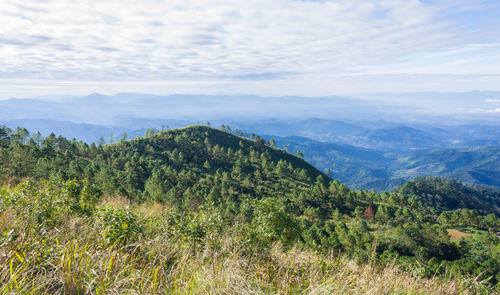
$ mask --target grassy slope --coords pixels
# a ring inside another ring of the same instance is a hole
[[[443,276],[427,278],[420,276],[418,267],[405,270],[393,265],[378,267],[368,264],[359,265],[339,254],[323,255],[295,247],[285,251],[278,243],[266,250],[248,248],[245,241],[236,233],[219,233],[193,251],[192,245],[164,232],[164,225],[158,221],[161,214],[170,210],[162,205],[157,204],[146,207],[132,204],[122,199],[107,199],[99,205],[107,208],[110,204],[116,207],[128,206],[138,217],[144,231],[135,241],[124,244],[109,244],[102,234],[102,224],[70,214],[60,216],[59,225],[53,229],[34,227],[29,218],[22,218],[11,210],[3,210],[0,214],[0,227],[13,229],[9,234],[4,233],[4,240],[10,237],[10,243],[0,245],[0,294],[201,294],[393,294],[476,294],[484,289],[480,282],[450,273]]]
[[[182,235],[176,236],[159,216],[170,210],[162,205],[140,206],[131,203],[130,207],[137,216],[142,229],[141,234],[123,244],[110,244],[105,236],[106,230],[98,215],[86,219],[74,214],[57,214],[57,227],[46,227],[43,222],[38,226],[31,215],[17,212],[15,207],[5,207],[0,210],[0,227],[3,231],[0,241],[0,279],[3,284],[0,294],[25,293],[41,288],[36,292],[55,293],[126,293],[194,293],[198,294],[215,293],[237,294],[246,293],[307,293],[319,294],[404,293],[455,294],[461,292],[473,294],[483,287],[479,281],[449,273],[438,277],[424,278],[417,266],[406,271],[393,265],[380,268],[370,264],[358,265],[343,256],[319,254],[297,247],[290,250],[282,250],[278,244],[269,249],[252,248],[248,246],[244,228],[234,228],[228,232],[217,232],[194,249],[192,243],[182,240]],[[247,153],[252,149],[268,152],[273,160],[285,159],[295,167],[307,169],[310,176],[320,175],[319,171],[295,156],[207,127],[191,127],[184,129],[168,131],[152,137],[115,144],[104,147],[102,163],[107,163],[118,170],[119,163],[113,155],[122,150],[130,151],[130,158],[139,153],[152,161],[162,161],[166,156],[162,153],[182,146],[186,161],[181,164],[169,163],[175,170],[189,168],[203,178],[216,172],[216,167],[226,165],[229,170],[233,165],[232,161],[210,159],[212,168],[201,171],[206,151],[191,139],[209,138],[211,146],[240,147]],[[301,180],[291,175],[284,177],[273,174],[261,183],[270,195],[277,194],[284,195],[291,185],[305,189],[312,184],[311,180]],[[124,201],[109,199],[101,202],[101,207],[118,206]],[[259,159],[250,164],[251,170],[263,165]],[[183,144],[183,137],[191,140]],[[274,182],[280,176],[280,182]]]

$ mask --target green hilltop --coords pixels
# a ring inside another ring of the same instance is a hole
[[[247,275],[262,265],[278,268],[262,277],[246,277],[258,291],[270,293],[314,290],[348,263],[337,259],[349,259],[360,265],[369,265],[374,274],[382,276],[384,270],[394,271],[394,280],[400,280],[406,273],[416,286],[394,286],[393,291],[416,290],[427,283],[436,284],[435,294],[443,293],[439,280],[455,275],[457,288],[494,291],[500,287],[500,249],[496,232],[500,231],[498,212],[498,194],[481,191],[442,179],[424,178],[404,185],[391,193],[352,190],[316,169],[301,158],[274,147],[272,143],[257,137],[251,140],[206,126],[192,126],[187,128],[164,131],[139,138],[101,146],[70,140],[52,135],[45,138],[30,136],[24,129],[11,130],[0,127],[0,179],[5,187],[0,193],[0,226],[3,232],[0,238],[0,251],[9,254],[0,270],[5,286],[1,293],[24,292],[44,280],[44,274],[51,273],[56,281],[61,274],[50,267],[61,262],[66,252],[78,253],[76,243],[83,243],[88,251],[75,258],[86,257],[92,268],[66,272],[67,265],[61,265],[61,271],[73,280],[65,283],[77,288],[65,293],[86,293],[88,283],[101,293],[110,288],[117,293],[133,290],[137,292],[180,292],[203,293],[207,290],[186,280],[199,270],[198,265],[214,270],[220,261],[217,255],[228,255],[249,264],[248,269],[237,269]],[[305,267],[292,276],[283,260],[287,253],[309,253],[323,267],[315,278],[316,268]],[[117,271],[113,278],[95,257],[100,250],[108,253],[106,257],[123,257],[126,280]],[[120,280],[128,281],[134,272],[141,272],[150,279],[141,285],[116,286]],[[168,274],[170,268],[183,273],[184,290],[173,283],[177,279]],[[45,293],[60,293],[64,286],[44,284]],[[39,253],[30,265],[24,257],[28,253]],[[26,289],[20,289],[16,273],[22,274]],[[454,241],[447,230],[465,237]],[[49,249],[60,249],[53,255],[39,254]],[[97,280],[103,273],[109,278],[101,284]],[[174,249],[185,256],[165,252]],[[353,273],[343,273],[350,281]],[[185,261],[197,262],[186,267]],[[429,282],[435,275],[441,279]]]

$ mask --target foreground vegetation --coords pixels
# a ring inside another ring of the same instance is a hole
[[[417,264],[404,268],[394,263],[380,264],[375,254],[365,263],[359,263],[336,251],[324,252],[314,251],[297,242],[293,245],[267,240],[256,234],[266,225],[263,220],[253,225],[237,224],[228,226],[214,208],[203,208],[198,213],[182,214],[161,204],[137,205],[124,198],[108,198],[100,201],[91,185],[74,181],[51,181],[40,184],[28,181],[11,190],[2,192],[0,207],[0,227],[3,231],[0,240],[0,294],[165,294],[233,294],[278,293],[303,294],[459,294],[487,294],[493,291],[486,281],[474,276],[468,276],[451,269],[443,269],[440,275],[426,275],[423,266]]]
[[[0,281],[3,294],[18,293],[194,293],[402,293],[469,294],[498,292],[500,287],[500,244],[496,232],[500,232],[500,220],[497,216],[499,193],[467,188],[456,182],[437,178],[423,178],[406,184],[390,194],[351,190],[337,181],[332,180],[299,158],[270,146],[261,139],[249,140],[207,127],[199,126],[171,131],[106,146],[90,145],[53,136],[46,138],[29,137],[21,128],[15,131],[0,128],[0,177],[6,188],[0,194]]]

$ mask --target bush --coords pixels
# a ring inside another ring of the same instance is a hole
[[[50,228],[54,227],[60,223],[62,218],[68,210],[64,203],[64,200],[58,192],[58,185],[55,180],[43,181],[39,183],[29,179],[17,185],[16,189],[11,192],[4,201],[6,205],[10,205],[15,211],[17,215],[21,215],[25,218],[32,219],[35,226],[43,225],[46,227]]]
[[[252,221],[255,230],[262,238],[268,242],[279,241],[286,245],[291,243],[297,239],[300,235],[298,221],[292,216],[285,212],[284,208],[279,203],[277,199],[273,198],[266,198],[256,202],[254,206],[254,217]]]
[[[105,208],[100,210],[99,214],[99,218],[103,224],[103,231],[104,236],[109,244],[119,243],[124,244],[133,240],[137,238],[138,234],[142,232],[142,229],[137,220],[137,216],[131,211],[126,209]]]
[[[221,214],[217,211],[209,207],[202,206],[200,211],[195,213],[191,212],[179,212],[175,210],[165,213],[163,217],[167,231],[170,237],[183,241],[195,249],[203,245],[204,243],[213,244],[220,233],[222,229],[223,220]]]
[[[99,200],[100,193],[95,186],[89,184],[87,180],[80,181],[74,180],[69,180],[62,183],[61,195],[66,205],[69,206],[70,210],[80,215],[91,216],[94,212],[96,208],[97,201]]]
[[[17,214],[29,219],[33,219],[35,225],[39,226],[42,225],[48,228],[52,228],[60,224],[63,218],[69,214],[74,213],[81,216],[90,216],[94,213],[99,196],[99,191],[85,180],[81,181],[73,180],[64,181],[57,179],[51,179],[39,182],[29,179],[27,179],[8,194],[4,193],[1,201],[4,207],[11,207]]]

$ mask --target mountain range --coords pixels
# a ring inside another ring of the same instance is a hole
[[[0,124],[11,128],[24,127],[33,134],[39,131],[46,137],[51,133],[88,142],[109,143],[144,135],[147,130],[161,130],[199,124],[223,125],[233,133],[247,137],[254,134],[269,141],[273,139],[277,147],[293,152],[300,151],[306,160],[323,171],[330,170],[332,176],[357,189],[391,190],[408,180],[423,176],[435,176],[450,177],[471,184],[500,187],[500,122],[493,120],[466,119],[420,114],[418,119],[403,117],[410,107],[357,99],[336,97],[322,98],[289,97],[269,98],[250,96],[218,96],[184,95],[158,96],[146,94],[120,94],[113,96],[92,94],[84,97],[65,96],[56,98],[14,99],[0,101]],[[481,93],[474,93],[473,98],[477,100]],[[424,94],[423,99],[429,99],[430,94]],[[492,98],[495,93],[485,93]]]

